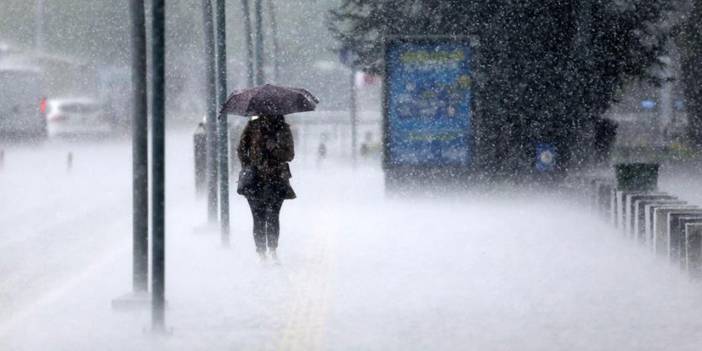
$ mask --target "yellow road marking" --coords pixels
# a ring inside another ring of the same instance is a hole
[[[323,346],[326,325],[333,287],[335,263],[335,232],[331,226],[321,222],[313,231],[307,245],[310,259],[305,267],[300,267],[299,274],[291,277],[294,287],[294,298],[290,305],[288,314],[277,350],[293,351],[300,350],[319,350]]]

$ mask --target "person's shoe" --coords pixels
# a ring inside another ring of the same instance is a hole
[[[280,262],[275,249],[269,249],[269,253],[273,262],[277,265],[280,265]]]
[[[265,251],[257,251],[259,258],[259,259],[261,263],[265,263],[267,261],[267,257]]]

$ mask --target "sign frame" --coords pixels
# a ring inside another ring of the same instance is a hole
[[[383,69],[384,82],[383,86],[382,109],[383,118],[382,123],[382,140],[383,144],[382,165],[387,178],[396,178],[409,175],[420,175],[424,173],[438,174],[447,174],[451,176],[466,175],[475,169],[477,140],[480,127],[477,105],[477,101],[480,95],[479,90],[480,86],[478,68],[480,64],[479,54],[480,43],[477,36],[471,34],[458,36],[450,35],[400,35],[386,36],[383,45],[383,56],[384,60]],[[423,164],[413,165],[400,163],[393,159],[390,152],[391,136],[389,116],[390,110],[390,83],[389,70],[390,63],[388,59],[391,46],[404,43],[417,44],[448,44],[453,42],[466,45],[471,48],[470,67],[470,74],[472,81],[470,91],[471,97],[469,103],[470,119],[465,134],[467,138],[469,157],[468,165],[437,165]]]

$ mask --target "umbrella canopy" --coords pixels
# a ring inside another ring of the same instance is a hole
[[[243,116],[266,115],[285,115],[300,112],[313,111],[319,101],[317,98],[305,89],[278,86],[266,84],[261,86],[243,90],[234,93],[228,98],[223,107],[221,112],[234,114]]]

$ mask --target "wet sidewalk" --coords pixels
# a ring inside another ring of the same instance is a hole
[[[702,343],[702,292],[700,284],[689,282],[683,274],[621,238],[607,225],[563,199],[531,193],[457,194],[448,199],[384,197],[381,171],[365,167],[356,172],[332,166],[297,168],[293,181],[300,198],[283,204],[280,265],[259,262],[254,252],[249,211],[241,197],[232,196],[232,248],[221,248],[218,232],[204,227],[205,202],[194,200],[189,179],[171,179],[167,210],[167,323],[170,335],[150,334],[150,311],[113,311],[109,302],[130,290],[130,240],[124,239],[81,272],[47,292],[0,325],[0,350],[464,350],[697,350]]]

